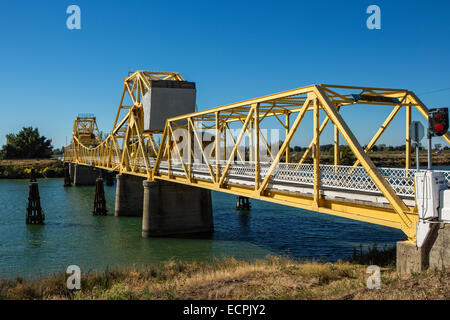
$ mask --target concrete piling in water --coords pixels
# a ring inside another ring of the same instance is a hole
[[[103,184],[103,179],[99,177],[96,181],[95,195],[94,198],[94,205],[93,214],[96,215],[105,215],[107,214],[106,201]]]
[[[75,182],[74,181],[75,163],[74,165],[74,163],[70,163],[68,164],[69,170],[69,174],[71,183]]]
[[[71,187],[72,185],[72,183],[71,178],[69,165],[65,164],[67,165],[64,165],[64,187]]]
[[[143,204],[143,193],[144,195],[143,182],[144,178],[136,176],[124,174],[120,174],[116,176],[116,188],[115,211],[115,216],[142,216]]]
[[[212,208],[211,194],[210,190],[163,181],[143,181],[144,192],[142,230],[142,237],[157,237],[186,234],[205,233],[210,233],[214,231]]]
[[[94,167],[89,166],[79,165],[78,164],[74,166],[74,175],[73,179],[75,187],[76,186],[91,186],[95,185],[95,182],[98,175]]]

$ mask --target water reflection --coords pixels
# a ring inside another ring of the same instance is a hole
[[[236,210],[236,215],[237,215],[240,228],[241,232],[248,234],[251,230],[250,225],[251,215],[251,211],[249,210]]]

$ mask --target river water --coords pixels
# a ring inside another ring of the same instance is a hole
[[[63,270],[70,265],[79,265],[84,272],[95,269],[101,270],[118,265],[125,266],[149,264],[171,259],[202,260],[231,256],[241,259],[263,258],[268,254],[294,257],[300,259],[319,259],[333,261],[351,256],[354,247],[376,243],[381,246],[394,244],[406,237],[398,230],[260,201],[251,200],[252,209],[249,213],[238,212],[234,209],[236,196],[213,192],[213,204],[215,232],[209,239],[175,238],[141,239],[141,218],[114,217],[115,186],[105,188],[109,215],[104,217],[92,216],[94,187],[79,187],[63,188],[63,179],[40,179],[39,184],[42,206],[46,215],[46,223],[42,226],[27,226],[25,222],[28,188],[28,180],[0,180],[0,278],[29,277],[35,278]]]

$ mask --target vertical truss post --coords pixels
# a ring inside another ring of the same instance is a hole
[[[296,165],[296,170],[298,170],[299,169],[301,164],[303,164],[306,159],[311,151],[313,147],[314,142],[314,138],[313,138],[310,143],[308,147],[302,156],[297,166]],[[319,132],[321,135],[322,133],[326,127],[330,119],[328,118],[330,117],[326,117],[323,121],[320,127]]]
[[[223,147],[222,156],[222,160],[225,161],[226,161],[226,147],[227,141],[226,136],[226,131],[225,124],[221,126],[222,133]]]
[[[219,112],[216,112],[215,115],[215,124],[216,128],[215,141],[215,148],[216,168],[216,181],[219,181],[220,177],[220,142],[221,138],[220,129],[219,124],[220,126],[219,117]]]
[[[168,146],[167,152],[168,160],[167,158],[168,164],[168,176],[171,177],[172,175],[172,171],[171,154],[171,148],[172,142],[170,130],[171,128],[171,124],[169,121],[167,124],[168,128],[168,132],[167,136]]]
[[[314,164],[314,198],[313,207],[317,208],[319,207],[320,193],[320,142],[319,112],[319,103],[317,97],[314,101],[314,146],[313,158]]]
[[[289,111],[288,111],[285,116],[285,133],[286,137],[288,136],[290,129],[290,115]],[[290,163],[290,143],[288,143],[285,154],[285,161],[286,163]]]
[[[254,131],[253,129],[254,137],[254,150],[255,172],[255,190],[259,190],[260,178],[260,146],[259,141],[260,143],[259,135],[260,137],[259,118],[259,104],[255,104],[254,106],[255,110],[254,117]]]
[[[253,129],[254,122],[250,122],[249,126],[249,130],[248,131],[250,144],[249,149],[249,160],[250,162],[254,161],[254,156],[253,158],[254,152],[254,146],[253,135],[254,127]]]
[[[337,126],[335,124],[334,127],[334,165],[336,166],[335,171],[337,174],[338,170],[337,166],[339,165],[340,161],[339,139],[339,130]],[[339,113],[340,107],[340,106],[337,106],[337,110]],[[328,117],[327,115],[327,119],[329,119]]]
[[[188,169],[189,179],[192,179],[193,175],[192,170],[192,155],[194,151],[193,148],[193,141],[191,123],[190,121],[187,121],[188,125],[187,127],[188,133],[187,131],[188,138],[187,136],[188,141],[187,141],[188,161]]]
[[[340,159],[339,140],[339,131],[337,126],[335,124],[334,127],[334,165],[337,166],[339,165]],[[337,171],[337,168],[336,169]]]
[[[406,169],[410,169],[411,167],[411,137],[410,133],[411,117],[411,106],[407,105],[409,106],[406,106],[406,156],[405,163]]]

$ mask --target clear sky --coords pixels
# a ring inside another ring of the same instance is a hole
[[[78,113],[95,113],[100,129],[106,133],[111,129],[123,87],[123,78],[132,70],[178,71],[188,80],[197,82],[199,110],[316,83],[327,83],[413,89],[428,107],[450,107],[450,90],[435,91],[450,87],[450,4],[449,0],[417,1],[348,1],[210,1],[119,1],[45,0],[39,1],[3,0],[0,4],[0,28],[1,46],[0,55],[1,89],[0,144],[5,142],[5,134],[19,131],[24,125],[38,127],[43,135],[53,139],[55,147],[61,147],[71,135],[73,120]],[[362,144],[367,143],[390,110],[381,108],[345,116]],[[404,144],[404,133],[397,128],[404,126],[404,112],[380,142],[395,145]],[[81,8],[81,30],[68,30],[66,8],[74,3]],[[368,6],[373,4],[381,7],[381,30],[369,30],[366,25]],[[299,139],[298,144],[306,145],[309,141]],[[413,112],[413,118],[418,119],[418,114]]]

